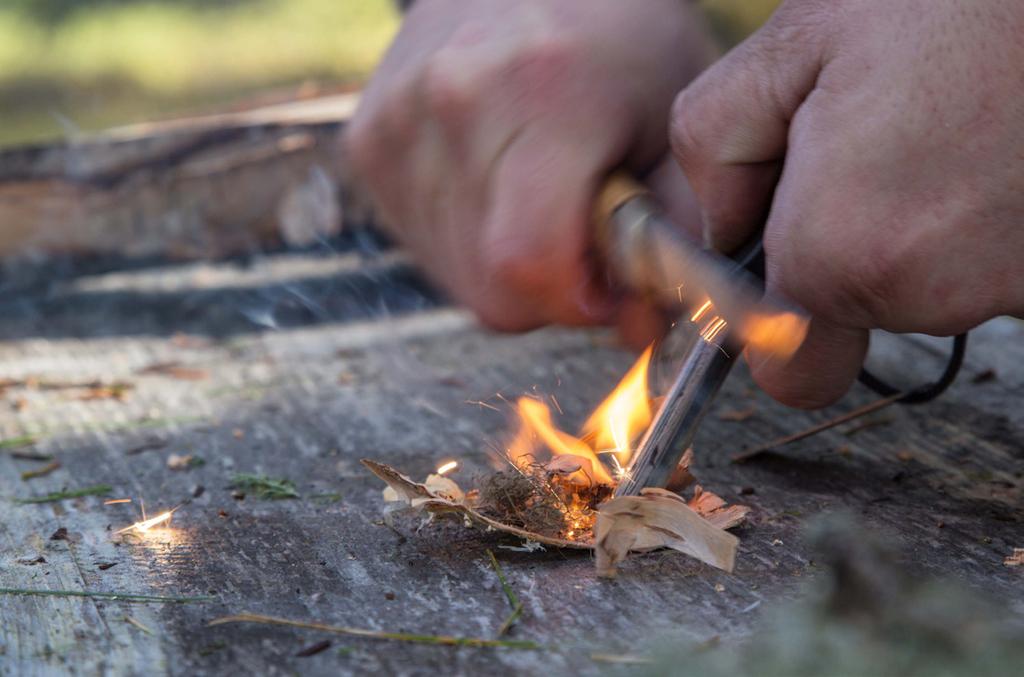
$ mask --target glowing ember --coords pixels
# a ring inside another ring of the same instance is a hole
[[[458,461],[450,461],[443,464],[436,469],[435,474],[442,476],[449,472],[455,470],[458,466]]]
[[[116,504],[131,503],[133,499],[127,498],[122,498],[120,499],[112,499],[104,501],[103,505],[111,505]]]
[[[156,526],[165,523],[169,523],[170,519],[177,508],[174,508],[155,517],[143,520],[114,533],[120,534],[130,531],[134,531],[144,533]]]

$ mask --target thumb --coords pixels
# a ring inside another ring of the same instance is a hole
[[[671,116],[670,135],[674,153],[691,183],[703,208],[705,243],[726,252],[741,246],[764,223],[786,151],[790,122],[802,103],[814,87],[823,62],[825,22],[814,2],[788,2],[782,6],[764,27],[706,71],[676,98]]]

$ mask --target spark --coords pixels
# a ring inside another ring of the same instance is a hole
[[[119,499],[112,499],[104,501],[104,505],[122,504],[127,503],[131,503],[133,499],[127,498],[121,498]]]
[[[697,310],[691,317],[691,322],[695,323],[701,320],[701,319],[707,312],[711,308],[712,304],[711,300],[707,299]]]
[[[496,407],[483,401],[471,400],[465,400],[464,403],[466,404],[475,405],[484,408],[490,409],[496,411],[501,411]]]
[[[436,470],[436,474],[442,476],[449,472],[455,470],[459,466],[458,462],[453,460],[445,463],[440,466]]]
[[[143,533],[160,524],[170,521],[173,514],[178,508],[176,507],[159,515],[133,524],[114,533],[119,534],[134,530]]]

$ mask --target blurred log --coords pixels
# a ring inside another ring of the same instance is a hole
[[[245,112],[200,117],[120,128],[80,140],[0,151],[0,260],[47,254],[113,254],[136,257],[160,255],[175,258],[222,256],[280,243],[305,244],[319,233],[334,234],[344,221],[355,222],[368,216],[365,204],[353,190],[339,134],[356,106],[357,95],[347,94],[278,105]]]

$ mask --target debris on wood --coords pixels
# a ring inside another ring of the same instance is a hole
[[[233,479],[231,485],[237,492],[251,492],[260,499],[275,500],[299,498],[294,483],[287,479],[276,479],[261,475],[247,474],[236,474]],[[244,499],[245,493],[240,495]]]
[[[49,538],[50,541],[69,541],[68,532],[67,527],[59,527]]]
[[[61,462],[54,460],[43,467],[33,470],[22,472],[20,476],[23,482],[32,479],[42,477],[48,475],[61,467]]]
[[[1004,565],[1010,567],[1017,567],[1019,566],[1024,567],[1024,548],[1014,548],[1012,554],[1004,560]]]
[[[389,632],[333,625],[316,622],[297,621],[271,616],[244,613],[218,618],[210,622],[207,626],[215,626],[232,623],[250,623],[278,625],[316,630],[329,633],[377,639],[446,646],[488,648],[504,648],[526,650],[539,650],[544,648],[535,642],[524,640],[505,640],[398,632]]]
[[[324,641],[317,642],[302,649],[295,654],[296,657],[309,657],[322,652],[328,649],[332,646],[332,642],[329,640],[322,640]]]
[[[146,634],[151,636],[155,635],[154,631],[137,619],[129,615],[124,616],[124,621],[134,626],[142,631]]]
[[[148,451],[161,449],[165,447],[169,444],[169,440],[156,438],[152,438],[141,443],[124,451],[126,455],[136,455]]]
[[[39,564],[44,564],[48,561],[41,555],[33,557],[21,558],[15,560],[17,564],[29,566],[33,566]]]
[[[753,417],[756,413],[756,409],[753,407],[749,407],[741,410],[732,410],[724,411],[718,414],[718,419],[722,421],[731,422],[743,422]]]
[[[974,375],[969,381],[973,384],[982,384],[998,379],[998,374],[994,369],[988,368]]]
[[[82,401],[112,400],[123,401],[126,397],[129,391],[133,389],[135,385],[124,382],[116,382],[108,385],[97,382],[95,383],[84,384],[83,392],[76,395],[75,399]]]
[[[97,568],[102,571],[105,571],[110,569],[117,565],[117,562],[97,562]]]
[[[181,455],[173,453],[168,456],[166,463],[169,470],[180,471],[204,465],[205,461],[201,458],[192,454],[187,454]]]
[[[152,364],[136,372],[142,375],[159,375],[186,381],[197,381],[209,378],[209,372],[203,369],[186,366],[176,361]]]
[[[538,483],[537,475],[529,472],[506,471],[486,477],[479,491],[465,492],[451,479],[434,475],[425,483],[415,482],[392,467],[364,458],[361,463],[388,485],[384,492],[385,500],[438,515],[453,515],[486,528],[520,537],[528,542],[563,548],[598,550],[599,571],[610,572],[628,551],[646,551],[668,547],[690,554],[710,564],[728,570],[732,569],[738,539],[724,531],[741,523],[750,509],[743,506],[727,506],[722,499],[698,486],[690,502],[667,490],[646,490],[643,496],[609,500],[612,489],[606,487],[593,509],[593,522],[583,525],[580,513],[574,513],[559,496],[557,485]],[[556,473],[551,479],[555,482],[563,481]],[[542,466],[538,472],[548,473]]]

